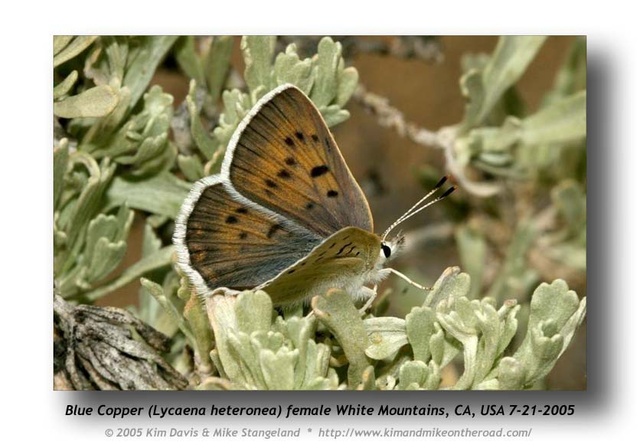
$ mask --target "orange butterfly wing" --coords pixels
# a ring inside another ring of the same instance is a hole
[[[221,174],[207,177],[196,183],[177,218],[174,240],[177,250],[178,264],[202,295],[220,286],[236,289],[247,289],[262,285],[277,296],[274,301],[279,304],[305,298],[305,293],[325,284],[338,286],[332,278],[339,270],[344,270],[344,278],[361,271],[369,262],[363,260],[364,253],[379,252],[379,238],[374,235],[372,217],[365,197],[348,168],[320,113],[310,100],[297,87],[286,85],[273,90],[259,101],[240,124],[228,146]],[[359,235],[353,243],[361,246],[346,255],[336,253],[334,258],[323,258],[317,254],[325,249],[332,253],[337,231],[350,227],[349,235]],[[299,274],[289,273],[295,265]],[[373,246],[363,243],[374,238]],[[276,293],[279,288],[286,296]]]
[[[348,168],[326,124],[317,108],[300,90],[293,86],[284,86],[273,91],[262,99],[252,115],[244,119],[229,147],[234,152],[226,155],[224,169],[237,193],[323,237],[327,237],[345,227],[352,226],[373,232],[373,222],[366,198]]]
[[[185,202],[176,223],[174,242],[177,249],[178,264],[201,294],[222,286],[239,290],[252,288],[270,279],[306,255],[322,241],[319,237],[280,218],[272,216],[249,202],[232,196],[220,176],[211,176],[198,182]]]

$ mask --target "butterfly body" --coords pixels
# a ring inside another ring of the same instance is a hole
[[[267,292],[276,306],[308,300],[332,287],[345,289],[355,298],[370,298],[374,292],[367,284],[375,284],[394,270],[383,267],[402,243],[401,239],[389,241],[373,233],[373,221],[366,198],[352,175],[319,111],[302,91],[291,85],[283,85],[271,91],[258,102],[239,125],[229,143],[220,173],[197,181],[184,203],[176,221],[174,237],[178,265],[202,296],[222,287],[236,290],[261,289]]]
[[[305,257],[280,273],[274,278],[257,287],[267,292],[275,303],[287,304],[307,299],[325,292],[330,288],[336,288],[345,289],[353,298],[368,298],[372,292],[365,284],[376,283],[381,280],[384,274],[379,274],[386,258],[380,252],[381,242],[380,237],[370,232],[354,227],[347,227],[333,234],[316,247]]]

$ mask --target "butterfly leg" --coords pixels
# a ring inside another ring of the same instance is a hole
[[[401,278],[411,285],[420,289],[427,290],[431,290],[432,288],[421,285],[411,279],[402,273],[392,268],[385,268],[380,271],[389,274],[394,274]]]
[[[378,286],[377,284],[372,288],[367,287],[363,285],[360,290],[360,296],[367,299],[365,304],[359,310],[362,315],[370,308],[374,301],[377,296],[377,290]]]

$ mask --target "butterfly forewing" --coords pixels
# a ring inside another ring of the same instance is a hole
[[[212,290],[220,286],[236,289],[246,289],[254,287],[274,277],[283,270],[308,254],[321,241],[318,237],[254,206],[249,202],[233,197],[219,178],[209,178],[210,185],[200,184],[193,194],[192,210],[177,222],[176,243],[180,265],[202,291]]]
[[[315,295],[324,293],[328,289],[333,287],[342,288],[355,296],[362,286],[367,276],[373,269],[380,253],[380,238],[376,235],[355,227],[348,227],[334,234],[325,240],[315,248],[305,257],[282,272],[278,276],[258,287],[268,293],[276,306],[284,305],[302,300],[309,300]]]
[[[231,184],[243,196],[295,222],[301,226],[323,237],[327,237],[345,227],[352,226],[373,232],[373,223],[366,199],[349,170],[322,117],[311,101],[297,88],[289,86],[280,90],[275,90],[272,97],[265,98],[243,128],[238,131],[237,142],[226,167]]]

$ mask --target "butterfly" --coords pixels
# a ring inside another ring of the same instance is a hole
[[[305,94],[294,85],[286,84],[274,89],[261,98],[239,124],[228,145],[220,172],[197,181],[185,200],[177,217],[173,238],[179,267],[200,295],[207,296],[219,287],[233,290],[258,289],[267,292],[275,306],[283,306],[305,301],[332,288],[342,288],[356,299],[370,299],[375,296],[376,284],[391,273],[395,273],[416,286],[420,286],[399,272],[384,265],[402,248],[403,237],[387,239],[390,231],[401,222],[452,192],[454,187],[425,205],[420,205],[444,183],[445,178],[380,236],[374,233],[372,215],[366,198],[350,171],[320,112]]]

